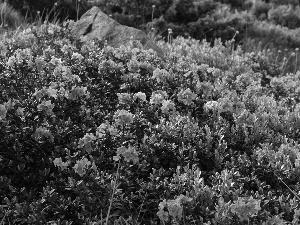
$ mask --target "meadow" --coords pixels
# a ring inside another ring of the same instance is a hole
[[[221,225],[276,225],[289,224],[296,225],[300,223],[300,182],[300,75],[296,63],[299,49],[291,52],[291,72],[287,72],[284,61],[271,62],[267,51],[245,52],[233,37],[229,40],[215,39],[212,46],[211,41],[177,37],[157,41],[157,45],[167,54],[164,59],[158,57],[154,51],[144,49],[141,44],[133,41],[128,45],[115,48],[108,46],[105,41],[91,41],[83,44],[72,37],[70,32],[75,21],[67,20],[61,23],[37,20],[34,24],[2,33],[0,47],[0,224],[38,224],[65,225],[76,224],[99,225],[178,224]]]

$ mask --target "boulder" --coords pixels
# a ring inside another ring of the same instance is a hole
[[[147,49],[152,49],[156,52],[159,57],[164,57],[164,53],[144,32],[140,30],[135,28],[122,25],[104,13],[102,11],[99,7],[94,6],[89,10],[81,16],[80,20],[77,21],[74,25],[71,32],[74,37],[84,42],[85,41],[96,39],[103,40],[107,40],[109,46],[115,47],[119,47],[122,45],[127,45],[131,40],[135,40],[139,41]]]

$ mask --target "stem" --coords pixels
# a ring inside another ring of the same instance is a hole
[[[4,25],[5,16],[4,15],[4,3],[2,3],[1,6],[1,22],[0,27],[3,27]]]
[[[112,206],[114,195],[117,187],[116,182],[117,184],[117,176],[116,178],[116,179],[114,183],[113,191],[110,202],[109,208],[107,213],[106,222],[105,224],[108,225],[108,222],[110,213]],[[117,175],[118,175],[119,168],[120,166],[120,162],[118,165],[117,171]]]
[[[8,211],[6,211],[4,216],[2,220],[1,221],[0,225],[3,225],[1,224],[5,225],[4,224],[4,220],[7,215]]]
[[[295,196],[299,201],[300,199],[300,198],[295,191],[294,191],[283,181],[281,177],[277,176],[275,172],[274,171],[275,176],[290,190]]]
[[[145,199],[147,195],[147,192],[143,199],[142,206],[141,204],[140,208],[137,218],[137,222],[139,217],[140,216],[143,205],[144,205]],[[141,221],[142,221],[145,214],[146,213],[144,213],[141,219]]]
[[[77,22],[79,18],[79,1],[77,0],[76,3],[76,8],[77,18]]]
[[[152,10],[152,20],[151,21],[152,27],[153,29],[153,24],[154,12],[154,7]]]
[[[297,68],[297,54],[296,52],[295,59],[295,67],[294,74],[296,74]]]
[[[183,224],[186,225],[185,221],[185,217],[184,208],[183,209]]]
[[[275,61],[276,66],[277,65],[277,61],[279,56],[279,52],[278,50],[277,55]]]

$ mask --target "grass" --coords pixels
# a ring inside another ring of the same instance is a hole
[[[16,29],[21,26],[24,25],[24,19],[21,14],[17,11],[11,6],[6,2],[1,2],[0,5],[0,34],[5,32],[7,30],[12,30]]]
[[[44,11],[38,11],[36,15],[32,15],[29,8],[25,18],[11,6],[5,2],[0,4],[0,38],[3,39],[7,38],[11,38],[15,35],[33,26],[39,27],[45,23],[50,23],[58,25],[62,25],[67,19],[67,15],[62,21],[59,20],[60,10],[57,10],[57,5],[55,4],[48,12]],[[49,15],[53,15],[52,17]]]
[[[11,6],[6,2],[2,2],[1,4],[0,2],[0,27],[3,28],[9,27],[12,28],[16,28],[23,24],[24,19],[18,11],[17,11]]]

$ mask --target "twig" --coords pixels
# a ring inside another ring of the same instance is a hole
[[[4,220],[7,215],[7,211],[6,211],[4,216],[2,220],[1,221],[0,225],[4,225]]]
[[[294,194],[296,198],[300,201],[300,199],[296,192],[291,189],[282,179],[281,177],[280,179],[279,175],[278,177],[274,171],[275,176],[287,187],[287,188]]]

